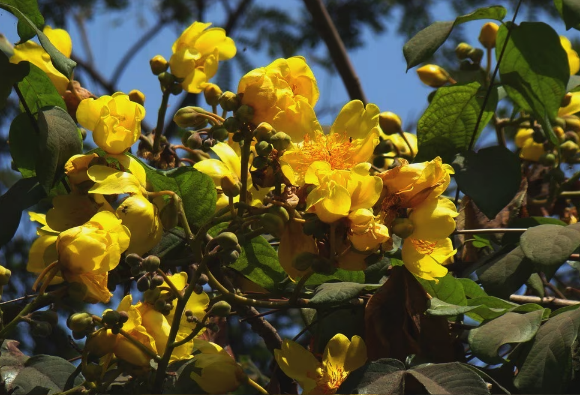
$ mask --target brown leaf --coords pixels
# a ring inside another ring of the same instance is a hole
[[[428,316],[424,314],[428,307],[429,297],[415,277],[403,266],[397,266],[392,269],[390,278],[383,285],[371,298],[366,306],[365,315],[366,339],[368,357],[370,361],[382,358],[395,358],[405,362],[406,357],[412,354],[434,362],[447,362],[455,360],[454,349],[448,327],[447,320],[443,317]]]

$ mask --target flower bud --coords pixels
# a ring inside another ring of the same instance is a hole
[[[394,113],[390,112],[382,112],[379,116],[379,125],[382,130],[386,135],[390,135],[395,134],[402,132],[402,123],[400,117]]]
[[[574,142],[569,140],[560,145],[560,148],[563,156],[567,158],[569,158],[575,155],[579,150],[579,145]]]
[[[144,105],[145,101],[145,96],[141,91],[137,90],[131,90],[128,95],[130,100],[131,101],[137,103],[141,105]]]
[[[239,195],[241,190],[241,183],[235,180],[231,177],[231,176],[227,175],[223,177],[222,177],[220,182],[221,188],[224,194],[229,197],[235,197]]]
[[[469,53],[468,55],[469,57],[474,63],[479,64],[481,61],[483,57],[484,53],[482,49],[478,48],[473,48]]]
[[[263,141],[270,142],[270,139],[277,133],[274,129],[270,124],[266,122],[263,122],[258,125],[254,131],[255,136],[258,141]]]
[[[212,241],[218,245],[224,250],[229,250],[234,249],[238,246],[239,242],[237,237],[234,233],[230,232],[222,232],[213,239]]]
[[[268,157],[272,151],[273,150],[273,146],[269,143],[266,141],[261,141],[255,145],[256,153],[261,156],[266,157]]]
[[[260,216],[261,223],[265,230],[267,232],[277,237],[281,237],[284,230],[284,222],[281,217],[275,214],[269,213],[265,213]]]
[[[455,52],[458,59],[461,60],[467,59],[469,55],[468,56],[469,52],[474,48],[472,46],[466,43],[462,42],[463,43],[458,44],[456,48],[455,47]]]
[[[179,205],[177,199],[171,198],[167,203],[160,211],[160,220],[164,230],[169,230],[175,228],[179,223]]]
[[[255,156],[252,162],[252,166],[257,169],[261,169],[266,168],[269,164],[269,163],[268,159],[262,156]]]
[[[222,91],[218,85],[212,83],[208,83],[204,89],[204,96],[207,104],[213,107],[213,106],[217,106],[219,103],[219,99],[222,94]]]
[[[215,316],[222,317],[227,317],[230,315],[231,311],[231,305],[227,302],[222,300],[215,303],[211,308],[210,313]]]
[[[83,312],[84,313],[77,313],[73,314],[68,318],[67,323],[68,328],[75,332],[84,332],[90,329],[94,324],[93,319],[91,315]]]
[[[117,324],[118,324],[120,318],[120,314],[118,311],[114,310],[107,310],[103,313],[102,318],[102,322],[107,326],[113,326]]]
[[[170,87],[174,84],[176,80],[174,75],[168,72],[163,72],[158,75],[158,79],[161,85],[164,89],[166,89]]]
[[[50,323],[42,321],[32,321],[31,326],[31,332],[32,336],[39,337],[49,337],[52,332],[52,327]]]
[[[227,129],[220,125],[221,126],[218,126],[212,127],[212,134],[213,138],[217,140],[222,142],[226,140],[229,136],[229,133]]]
[[[163,277],[155,275],[151,280],[151,289],[153,289],[160,286],[164,283],[164,281]]]
[[[499,27],[498,25],[492,22],[487,22],[489,23],[484,24],[480,32],[479,38],[479,42],[487,49],[491,49],[495,47],[497,34]]]
[[[157,55],[150,59],[150,66],[151,70],[154,75],[158,75],[164,72],[168,69],[169,65],[169,64],[162,55]]]
[[[569,105],[570,105],[572,98],[572,94],[570,93],[566,93],[564,97],[562,98],[561,102],[560,107],[566,107]]]
[[[169,85],[169,90],[171,94],[176,95],[178,95],[182,93],[183,92],[183,88],[181,84],[177,83],[176,83]]]
[[[417,73],[421,81],[425,84],[431,87],[437,88],[442,86],[449,81],[449,75],[444,69],[437,65],[429,64],[417,69]]]
[[[283,151],[287,149],[291,143],[291,137],[285,133],[283,132],[278,132],[272,136],[270,140],[274,148],[278,151]]]
[[[154,255],[149,255],[143,260],[142,265],[143,269],[146,271],[151,273],[157,271],[160,265],[160,258]]]
[[[559,126],[555,126],[554,125],[553,130],[557,138],[562,142],[566,140],[566,133],[565,133],[563,128]],[[573,134],[572,138],[577,137],[577,134],[574,132],[569,132]]]
[[[580,142],[579,139],[579,137],[577,133],[570,131],[564,133],[564,141],[571,141],[577,144]]]
[[[392,226],[392,233],[398,236],[403,239],[407,238],[412,234],[414,230],[414,226],[411,220],[407,218],[398,218],[393,221]]]
[[[238,258],[239,258],[240,254],[237,250],[233,250],[229,251],[224,251],[220,252],[219,256],[221,260],[224,265],[229,265],[235,263]],[[202,290],[204,289],[200,286]],[[195,284],[198,285],[199,287],[199,284]]]
[[[551,167],[555,165],[556,163],[556,156],[552,153],[544,153],[540,158],[538,162],[544,166]]]
[[[230,133],[235,133],[240,130],[241,125],[239,121],[239,120],[234,117],[230,117],[225,119],[223,124],[222,126]]]
[[[2,266],[0,266],[0,286],[3,286],[8,284],[11,276],[11,271],[8,269]]]
[[[125,258],[125,262],[131,267],[140,265],[143,260],[143,259],[140,255],[133,253],[132,254],[128,254]]]
[[[284,223],[287,223],[290,219],[288,212],[284,207],[275,205],[276,206],[269,207],[268,212],[274,215],[276,215],[280,217]]]
[[[140,292],[144,292],[150,289],[151,284],[150,282],[150,278],[147,276],[141,276],[137,282],[137,288]]]
[[[191,127],[196,129],[205,126],[207,123],[207,118],[205,115],[205,111],[199,107],[188,106],[182,108],[177,111],[173,119],[175,123],[179,126],[183,128]]]
[[[119,314],[119,323],[123,324],[127,322],[129,320],[129,316],[127,312],[125,311],[120,311]]]
[[[236,118],[242,123],[246,123],[250,122],[253,118],[254,114],[254,110],[251,106],[243,104],[235,112],[235,118]]]
[[[199,133],[198,133],[193,132],[186,141],[186,146],[191,149],[199,149],[203,146],[203,141]]]
[[[226,91],[219,97],[218,102],[224,111],[236,111],[240,105],[240,101],[237,95],[234,93],[230,91]]]

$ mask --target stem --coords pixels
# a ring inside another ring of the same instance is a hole
[[[491,82],[486,92],[476,124],[470,141],[468,150],[472,150],[474,146],[476,137],[482,117],[489,99],[493,85],[493,81],[495,81],[499,68],[502,59],[504,55],[507,44],[511,35],[511,32],[520,7],[523,0],[519,0],[511,22],[512,24],[508,30],[505,41],[503,46],[499,57],[497,60],[492,77],[491,78]]]
[[[164,271],[158,268],[156,272],[162,277],[176,297],[179,301],[183,297],[181,293],[172,282],[165,273]]]
[[[23,95],[18,86],[18,84],[14,84],[13,87],[18,96],[20,101],[31,122],[34,129],[37,134],[40,134],[40,130],[36,119],[34,116],[25,100]]]
[[[401,128],[399,131],[398,129],[398,134],[402,137],[408,148],[409,148],[410,156],[412,158],[414,157],[414,153],[413,149],[404,132]]]
[[[195,327],[189,335],[185,338],[172,344],[172,347],[175,348],[187,343],[193,339],[195,338],[200,331],[204,328],[205,324],[205,322],[209,316],[209,313],[206,313],[200,322],[197,323]]]
[[[163,133],[165,117],[167,109],[170,93],[169,89],[165,89],[163,93],[162,100],[158,113],[157,125],[156,125],[154,138],[153,149],[154,155],[160,151],[160,140]]]
[[[534,303],[546,305],[546,304],[550,304],[558,306],[570,306],[580,304],[580,301],[573,300],[561,299],[553,297],[545,297],[543,298],[534,296],[520,295],[511,295],[509,299],[514,302],[523,304],[528,303]]]
[[[254,381],[251,378],[247,377],[247,384],[248,384],[258,391],[259,393],[263,394],[268,395],[268,393],[264,388]]]
[[[51,302],[55,296],[62,296],[63,289],[66,292],[66,286],[54,292],[43,294],[39,294],[35,299],[24,307],[13,320],[4,327],[0,332],[0,339],[5,339],[7,334],[13,329],[14,329],[21,320],[25,316],[39,308],[40,308]]]
[[[251,142],[253,138],[253,133],[248,130],[246,132],[247,134],[242,147],[241,148],[241,186],[239,202],[246,203],[247,199],[248,181],[249,160],[251,151]],[[239,217],[242,217],[244,212],[244,206],[238,207],[238,213]]]
[[[460,230],[456,230],[452,233],[454,234],[475,234],[504,233],[522,233],[528,230],[527,228],[491,228],[487,229],[480,229]]]
[[[299,297],[301,291],[310,277],[315,273],[311,270],[311,269],[303,275],[298,282],[289,300],[289,304],[295,304]]]

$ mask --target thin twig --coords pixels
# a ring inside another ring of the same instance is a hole
[[[322,0],[304,0],[305,5],[312,17],[312,23],[327,46],[329,54],[339,73],[347,90],[351,100],[361,100],[366,106],[367,100],[358,77],[352,65],[343,42]]]
[[[522,233],[528,230],[527,228],[490,228],[486,229],[484,228],[482,229],[471,229],[455,230],[452,234],[480,234],[501,233]]]
[[[546,305],[550,305],[550,304],[558,306],[570,306],[580,304],[580,301],[573,300],[561,299],[553,297],[545,297],[543,298],[535,296],[521,295],[511,295],[509,299],[513,302],[524,304],[527,303],[533,303]]]
[[[522,2],[522,0],[519,0],[517,5],[509,28],[507,33],[506,38],[499,57],[497,60],[492,77],[491,78],[491,83],[486,91],[479,115],[477,119],[473,133],[470,141],[468,150],[472,150],[474,146],[476,137],[482,117],[489,99],[493,85],[493,81],[495,81],[499,68],[502,59],[510,37],[518,12]]]

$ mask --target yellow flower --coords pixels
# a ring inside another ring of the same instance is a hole
[[[136,194],[125,199],[118,207],[116,213],[119,219],[121,219],[124,226],[128,228],[131,234],[131,241],[126,253],[134,253],[141,255],[150,250],[159,243],[163,235],[163,227],[160,220],[157,207],[146,198],[140,194]]]
[[[386,196],[383,202],[383,210],[386,211],[393,207],[397,209],[402,208],[410,208],[419,204],[429,197],[438,197],[445,191],[450,182],[450,174],[454,174],[453,168],[447,164],[443,164],[442,159],[438,157],[433,160],[426,162],[409,164],[405,159],[399,159],[402,165],[386,171],[378,175],[382,180],[385,188]]]
[[[497,34],[499,27],[498,25],[492,22],[487,22],[489,23],[484,24],[480,32],[479,38],[479,42],[487,49],[491,49],[495,47]]]
[[[145,110],[143,106],[137,103],[130,101],[129,96],[120,92],[116,92],[111,96],[105,95],[96,100],[92,98],[85,99],[79,104],[76,115],[78,122],[84,127],[93,132],[93,140],[101,149],[110,154],[122,154],[132,146],[138,139],[141,133],[141,121],[145,115]]]
[[[14,53],[10,59],[10,63],[18,63],[22,61],[27,61],[38,67],[48,75],[57,90],[61,96],[65,94],[69,81],[63,74],[56,70],[51,61],[50,55],[39,45],[32,41],[28,41],[14,47]],[[53,29],[49,26],[45,26],[43,32],[54,46],[66,57],[70,57],[72,50],[72,42],[68,33],[62,29]]]
[[[424,279],[438,281],[437,278],[445,276],[448,270],[443,265],[449,262],[456,252],[453,248],[451,240],[448,238],[432,241],[428,241],[413,239],[406,239],[403,244],[402,253],[403,262],[409,271],[415,275]]]
[[[226,36],[225,30],[220,28],[213,28],[207,29],[212,23],[195,22],[189,26],[173,44],[172,49],[173,54],[169,62],[172,74],[179,78],[185,79],[182,83],[183,89],[191,93],[201,93],[206,83],[216,74],[219,61],[231,59],[236,53],[236,48],[233,40]]]
[[[545,152],[544,144],[535,142],[533,138],[528,138],[524,143],[521,149],[520,154],[520,158],[530,161],[535,161],[536,163]]]
[[[381,195],[382,183],[379,177],[369,175],[370,163],[357,164],[350,170],[333,170],[328,162],[316,161],[306,171],[305,182],[316,186],[307,197],[307,210],[315,212],[320,220],[327,223],[331,223],[348,216],[350,212],[362,208],[368,208],[373,206]]]
[[[330,164],[332,170],[342,170],[349,169],[360,163],[368,161],[372,156],[374,148],[379,142],[379,108],[373,104],[369,104],[365,107],[361,101],[353,100],[344,106],[331,127],[329,134],[324,134],[320,127],[309,130],[306,134],[298,137],[304,141],[295,145],[283,155],[281,160],[289,164],[296,174],[299,182],[303,181],[307,169],[314,161],[324,161]],[[294,138],[293,141],[301,141]]]
[[[439,198],[429,198],[420,204],[409,210],[409,218],[413,225],[413,232],[408,238],[424,240],[438,240],[448,237],[455,230],[456,224],[454,218],[458,216],[455,205],[450,199],[438,197]]]
[[[208,295],[204,292],[198,294],[194,292],[187,301],[185,311],[191,311],[194,317],[201,321],[205,314],[205,312],[209,305],[210,300]],[[169,279],[179,291],[183,291],[187,286],[187,281],[188,277],[186,272],[179,272],[172,275],[167,276]],[[187,335],[195,328],[196,324],[187,320],[187,318],[184,314],[181,318],[181,323],[178,331],[185,336]],[[167,321],[172,322],[174,317],[174,312],[177,301],[175,298],[173,301],[174,308],[167,316]],[[164,281],[162,287],[169,287]],[[201,334],[206,330],[203,328],[198,334]],[[164,296],[164,292],[161,293],[162,297]]]
[[[356,251],[364,252],[376,250],[380,245],[390,240],[388,228],[384,225],[376,221],[372,211],[368,209],[362,209],[362,208],[350,213],[348,217],[350,222],[350,230],[348,237]]]
[[[238,94],[243,95],[241,103],[251,106],[255,111],[251,122],[256,125],[266,122],[272,125],[277,131],[286,133],[294,139],[301,139],[313,129],[320,128],[313,109],[319,97],[319,92],[315,77],[303,57],[298,56],[285,59],[277,59],[268,66],[250,71],[241,78],[238,88]]]
[[[417,68],[417,73],[421,81],[425,84],[431,87],[437,88],[442,86],[446,84],[449,80],[449,75],[444,69],[437,65],[430,64]]]
[[[560,36],[560,42],[567,54],[569,65],[570,71],[570,75],[576,75],[580,69],[580,58],[578,54],[572,47],[571,43],[568,38],[564,37],[565,36]]]
[[[391,141],[398,151],[399,156],[414,157],[418,151],[417,138],[415,134],[404,132],[404,134],[412,148],[413,156],[408,146],[403,137],[398,134],[386,135],[382,137],[386,140]]]
[[[49,230],[50,229],[47,225],[45,215],[29,212],[30,219],[44,225],[43,229],[38,229],[39,236],[32,244],[29,251],[27,266],[27,271],[37,274],[42,273],[50,264],[58,259],[58,254],[56,248],[56,241],[58,237],[58,232]],[[62,276],[56,275],[50,283],[51,285],[60,283],[64,281]]]
[[[194,339],[194,360],[193,358],[194,367],[191,371],[191,377],[201,388],[205,392],[211,394],[222,394],[231,392],[237,389],[246,380],[246,376],[241,366],[224,350],[219,345],[199,339]]]
[[[571,99],[569,104],[567,106],[559,108],[558,115],[560,117],[564,117],[570,115],[572,115],[580,111],[580,92],[572,92],[568,94],[571,95]]]
[[[106,202],[107,208],[111,208],[106,201],[101,205],[92,200],[89,196],[74,193],[69,195],[58,195],[54,197],[52,201],[53,207],[46,213],[46,221],[48,226],[52,229],[59,232],[64,231],[73,227],[79,226],[89,221],[99,210]]]
[[[92,184],[87,174],[87,171],[93,159],[98,158],[97,153],[84,155],[82,154],[74,155],[67,161],[64,167],[69,183],[73,192],[80,192],[88,190]],[[87,188],[87,183],[90,184]]]
[[[346,336],[338,333],[330,340],[325,349],[321,363],[313,355],[295,342],[290,340],[284,340],[281,350],[274,350],[276,360],[284,373],[298,382],[303,389],[303,394],[307,395],[322,394],[334,394],[350,373],[363,366],[367,360],[367,352],[365,342],[358,336],[353,336],[350,342]]]

